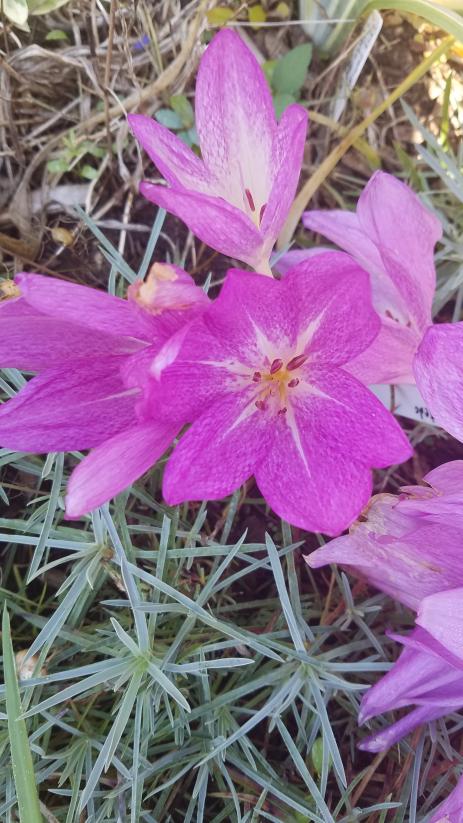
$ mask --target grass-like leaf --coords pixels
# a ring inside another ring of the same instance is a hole
[[[365,7],[364,13],[367,14],[375,9],[382,10],[395,10],[413,14],[421,17],[438,28],[443,30],[454,36],[458,41],[463,41],[463,17],[455,11],[449,8],[445,8],[440,2],[434,2],[434,0],[374,0]]]
[[[25,721],[21,716],[22,710],[13,649],[11,638],[9,615],[5,604],[2,620],[2,645],[7,714],[11,761],[20,819],[21,823],[43,823],[43,819],[41,814],[31,751]]]

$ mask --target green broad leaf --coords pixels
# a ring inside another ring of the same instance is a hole
[[[458,41],[463,42],[463,16],[449,8],[445,8],[443,3],[432,0],[374,0],[368,4],[364,10],[365,15],[374,10],[395,10],[417,15],[421,17],[437,27],[442,29],[455,37]]]
[[[230,8],[220,7],[216,7],[207,12],[206,14],[209,26],[213,27],[225,25],[235,14],[234,10]]]
[[[312,45],[308,43],[297,46],[287,53],[283,58],[278,61],[273,73],[272,83],[274,89],[277,94],[296,94],[301,88],[305,80],[308,68],[310,64],[312,56]]]
[[[83,178],[89,180],[94,180],[98,175],[98,170],[86,163],[79,171],[79,175]]]
[[[34,15],[41,15],[49,13],[54,11],[66,4],[70,0],[27,0],[27,4],[29,9],[29,14]]]
[[[107,153],[107,149],[97,145],[90,141],[85,141],[81,146],[81,153],[87,153],[97,158],[103,158]]]
[[[273,82],[273,76],[275,68],[278,62],[277,60],[266,60],[261,66],[268,83],[272,88]]]
[[[26,0],[3,0],[3,11],[6,17],[14,24],[21,26],[27,22],[28,14],[28,5]]]
[[[67,161],[63,158],[59,158],[55,159],[47,161],[47,170],[52,173],[63,173],[67,171],[69,165]]]
[[[159,123],[167,128],[176,130],[182,128],[183,123],[179,115],[174,111],[172,109],[162,108],[155,113],[155,118]]]
[[[188,130],[188,137],[192,146],[193,145],[199,146],[199,137],[197,133],[196,129],[194,126]]]
[[[248,16],[249,22],[254,24],[263,23],[267,20],[267,15],[265,11],[261,5],[257,4],[249,7],[248,10]],[[256,24],[254,28],[258,29],[260,27]]]
[[[45,38],[46,41],[61,41],[69,39],[67,34],[64,30],[54,29],[49,31]]]
[[[288,106],[296,101],[295,97],[290,94],[276,94],[273,98],[274,109],[277,119],[279,119],[284,111]]]
[[[274,15],[284,20],[289,19],[291,15],[291,10],[289,5],[285,2],[279,2],[274,11]]]
[[[310,753],[310,757],[314,770],[318,775],[322,775],[323,763],[323,737],[318,737],[314,742],[311,749]]]
[[[170,98],[170,104],[172,109],[179,117],[181,121],[181,125],[186,129],[192,128],[194,124],[194,113],[192,105],[185,95],[175,95]]]
[[[21,823],[43,823],[43,819],[40,809],[33,764],[25,720],[21,717],[22,709],[16,671],[15,659],[12,645],[9,616],[5,605],[2,620],[2,646],[7,716],[12,769],[13,773],[20,819]]]
[[[191,148],[192,144],[189,131],[183,129],[179,131],[178,130],[177,135],[185,144]]]

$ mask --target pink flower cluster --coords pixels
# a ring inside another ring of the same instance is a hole
[[[418,726],[463,708],[463,461],[458,460],[440,466],[425,476],[426,485],[404,486],[399,495],[379,494],[372,498],[361,519],[352,525],[349,534],[335,539],[305,558],[310,567],[315,568],[331,563],[340,563],[361,576],[374,586],[416,612],[416,627],[409,636],[389,635],[404,647],[400,657],[387,674],[367,692],[361,703],[359,719],[362,724],[376,715],[411,706],[411,711],[385,729],[363,740],[359,748],[375,753],[388,748]],[[463,823],[463,777],[454,790],[429,823]]]
[[[373,384],[416,384],[438,425],[463,441],[463,323],[432,325],[431,308],[435,289],[434,248],[442,233],[440,222],[403,182],[377,171],[359,198],[357,212],[307,212],[302,220],[307,228],[322,233],[342,250],[290,250],[277,262],[280,280],[272,276],[272,250],[292,205],[303,160],[308,115],[300,105],[290,105],[277,123],[269,88],[257,61],[237,34],[223,29],[205,50],[196,82],[195,111],[201,158],[162,125],[141,114],[129,116],[130,128],[165,180],[142,182],[141,193],[183,220],[195,235],[215,250],[245,263],[254,270],[230,269],[218,296],[211,300],[186,272],[168,263],[154,263],[146,281],[132,284],[125,300],[85,287],[25,272],[16,276],[14,295],[0,304],[0,364],[36,374],[0,410],[0,444],[21,452],[91,450],[71,475],[66,498],[66,515],[77,518],[121,492],[170,450],[163,478],[163,495],[167,504],[223,498],[252,477],[269,506],[281,517],[301,528],[337,537],[307,559],[312,567],[339,561],[415,611],[417,627],[410,636],[398,639],[405,648],[392,670],[368,692],[362,704],[361,721],[394,708],[415,706],[409,714],[361,745],[372,752],[390,745],[418,724],[463,706],[463,572],[460,568],[463,530],[463,463],[443,465],[425,477],[429,486],[405,487],[400,494],[372,497],[372,469],[399,464],[412,456],[411,446],[397,421],[368,388]],[[463,821],[463,786],[458,787],[430,823]],[[367,511],[347,536],[338,537],[368,505]]]

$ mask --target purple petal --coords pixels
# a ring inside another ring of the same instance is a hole
[[[104,442],[90,453],[73,472],[69,481],[66,499],[66,513],[69,518],[76,518],[94,509],[113,497],[129,486],[150,468],[166,450],[177,432],[177,427],[168,424],[150,421],[124,430]]]
[[[378,752],[386,750],[406,736],[418,726],[443,716],[450,711],[447,707],[432,707],[424,706],[415,709],[386,729],[379,731],[363,740],[358,744],[358,748],[364,751],[372,752]]]
[[[449,795],[446,799],[438,808],[428,823],[463,823],[463,777],[460,777],[456,787]]]
[[[118,298],[96,289],[36,274],[22,273],[15,276],[15,280],[28,304],[38,311],[49,316],[56,316],[63,321],[67,321],[116,335],[138,337],[150,332],[152,325],[152,318],[148,317],[145,322],[126,300]]]
[[[181,439],[170,458],[164,475],[163,496],[168,504],[172,505],[189,500],[219,499],[233,492],[254,473],[256,465],[263,457],[270,444],[271,431],[267,425],[266,418],[256,407],[248,392],[233,393],[208,407]]]
[[[428,329],[414,359],[414,372],[418,388],[437,423],[459,440],[463,442],[463,323],[433,325]]]
[[[276,347],[283,347],[296,340],[297,332],[297,301],[291,301],[291,292],[281,282],[252,273],[235,269],[229,271],[219,296],[204,317],[205,325],[217,339],[224,355],[233,353],[251,366],[258,367],[262,358],[262,349],[268,349],[267,342]]]
[[[442,232],[439,221],[424,207],[410,188],[392,176],[378,171],[371,179],[359,198],[356,214],[337,211],[331,212],[309,212],[304,215],[305,225],[324,234],[354,256],[371,274],[373,304],[382,321],[385,336],[377,341],[371,351],[360,357],[354,373],[364,382],[412,382],[411,359],[425,329],[431,322],[431,306],[435,288],[435,273],[433,259],[433,249]],[[388,351],[389,339],[397,351]],[[399,215],[404,215],[404,219],[397,220]]]
[[[310,352],[310,359],[336,365],[345,364],[369,346],[379,332],[380,324],[378,317],[372,306],[368,274],[348,255],[337,252],[328,252],[309,258],[287,273],[282,282],[283,298],[295,313],[299,314],[298,344],[299,350]]]
[[[386,629],[386,635],[407,648],[427,657],[432,656],[438,660],[437,668],[429,682],[424,684],[425,689],[420,699],[428,700],[430,695],[435,696],[442,688],[444,683],[447,691],[446,703],[454,700],[455,692],[448,690],[454,683],[458,683],[458,699],[461,700],[462,665],[460,658],[453,655],[427,631],[417,625],[410,635],[399,635]],[[418,695],[415,702],[419,702]],[[436,660],[433,665],[436,666]]]
[[[286,108],[279,122],[276,138],[274,142],[271,161],[273,166],[273,185],[260,227],[262,234],[272,239],[271,248],[287,217],[296,192],[302,164],[307,128],[307,113],[301,106],[294,104]]]
[[[145,181],[140,184],[140,191],[146,198],[169,211],[185,222],[190,230],[209,246],[226,255],[246,262],[253,266],[259,262],[262,254],[263,240],[259,231],[245,214],[221,198],[154,185]]]
[[[463,588],[456,588],[445,591],[439,591],[424,598],[421,603],[418,612],[416,623],[424,629],[434,638],[454,655],[463,662]]]
[[[343,370],[310,365],[302,367],[305,378],[313,388],[313,392],[301,397],[300,406],[300,414],[304,416],[304,424],[310,432],[310,437],[314,439],[321,454],[325,448],[337,454],[355,455],[355,459],[367,466],[378,468],[405,461],[414,453],[410,444],[398,423],[373,394]]]
[[[374,308],[381,317],[381,327],[375,340],[345,367],[358,379],[366,385],[377,383],[414,383],[412,368],[412,361],[420,338],[414,330],[384,314],[390,305],[395,305],[400,298],[388,278],[384,276],[377,281],[372,276],[371,281],[372,292],[371,297]],[[332,254],[332,250],[320,247],[310,249],[289,251],[277,262],[275,268],[284,276],[290,272],[292,268],[303,268],[300,264],[326,253]],[[359,245],[350,241],[351,231],[349,225],[352,217],[357,222],[356,215],[347,212],[335,211],[310,213],[329,218],[326,222],[337,224],[339,215],[339,233],[338,244],[343,246],[350,252]],[[358,253],[353,256],[363,267],[371,272],[378,261],[367,261],[366,252],[362,255]],[[313,261],[313,267],[319,266],[319,261]],[[349,238],[341,244],[341,237]],[[368,238],[364,238],[368,246]],[[357,233],[353,231],[354,239]],[[323,232],[329,235],[328,231]]]
[[[273,267],[279,274],[283,277],[294,268],[308,259],[323,253],[332,251],[330,248],[319,246],[303,249],[292,249],[287,252],[277,259]]]
[[[362,723],[374,716],[409,705],[416,704],[433,707],[463,705],[463,671],[438,654],[436,647],[428,633],[419,628],[413,631],[410,635],[403,637],[388,633],[391,638],[404,644],[404,650],[389,672],[380,679],[373,687],[368,690],[362,700],[359,715],[359,722]]]
[[[47,370],[30,381],[17,395],[0,408],[0,443],[3,447],[28,452],[68,451],[92,448],[133,423],[136,397],[136,391],[126,389],[119,374],[119,361],[117,357],[98,360],[75,361],[70,368],[59,367]]]
[[[192,422],[217,400],[243,388],[243,379],[252,384],[252,371],[262,366],[263,356],[260,346],[262,340],[268,345],[270,359],[280,340],[296,339],[296,322],[292,313],[285,311],[281,304],[281,286],[278,281],[248,272],[233,270],[228,272],[225,282],[219,295],[202,317],[190,326],[174,363],[163,371],[161,381],[152,388],[153,403],[163,418],[180,419],[184,422]]]
[[[374,242],[366,235],[359,222],[358,215],[352,212],[340,210],[334,210],[320,211],[314,210],[303,213],[302,222],[305,227],[327,238],[345,251],[352,255],[365,270],[377,276],[384,270],[380,254]]]
[[[31,371],[38,371],[56,366],[67,364],[76,359],[106,357],[112,354],[130,354],[147,345],[132,338],[115,336],[105,332],[92,330],[65,320],[60,320],[42,315],[27,315],[2,319],[0,323],[0,362],[3,367],[11,367]]]
[[[176,339],[172,340],[161,350],[152,363],[152,373],[155,378],[151,385],[151,405],[163,419],[176,419],[183,423],[192,422],[199,416],[213,403],[225,395],[241,388],[235,376],[227,367],[224,349],[215,336],[210,333],[203,323],[194,323],[186,333],[186,341]],[[174,349],[174,362],[167,364],[171,351],[171,342]],[[180,343],[180,354],[177,349],[177,342]]]
[[[224,28],[214,38],[202,57],[197,77],[195,101],[196,124],[204,163],[217,179],[221,181],[221,195],[238,208],[246,206],[245,191],[249,191],[257,214],[268,201],[272,183],[272,150],[277,128],[270,89],[263,73],[256,59],[237,33]]]
[[[164,177],[173,187],[178,186],[204,193],[212,193],[214,182],[213,177],[204,164],[182,140],[166,128],[151,118],[140,114],[130,114],[127,118],[131,129],[135,137]]]
[[[275,511],[282,517],[308,530],[337,535],[352,522],[366,504],[371,493],[370,467],[388,464],[405,459],[410,455],[411,449],[399,426],[392,417],[366,389],[341,370],[311,367],[303,372],[307,384],[301,383],[291,394],[291,407],[276,427],[272,448],[264,462],[256,470],[256,480],[263,495]]]
[[[392,321],[383,321],[378,335],[370,346],[346,365],[345,368],[355,377],[366,385],[382,383],[395,384],[407,383],[411,384],[415,383],[412,366],[413,359],[418,343],[417,336],[412,330]]]
[[[0,301],[0,323],[7,319],[19,317],[21,318],[26,316],[30,317],[34,317],[40,314],[33,306],[29,305],[25,298],[21,296],[22,297],[11,298]]]
[[[408,527],[412,532],[395,537],[387,533],[389,527],[387,510],[385,514],[386,520],[382,526],[380,522],[381,515],[377,510],[385,505],[378,497],[368,508],[366,522],[357,523],[350,534],[332,541],[305,558],[310,567],[315,568],[331,563],[338,563],[348,567],[366,579],[372,585],[413,609],[417,610],[423,598],[430,594],[463,584],[463,576],[460,570],[463,558],[462,530],[442,523],[438,525],[416,525],[412,517]],[[447,551],[441,551],[444,542]],[[393,496],[383,495],[388,498]]]
[[[274,428],[272,443],[255,473],[257,485],[268,503],[279,516],[292,524],[308,530],[333,535],[339,534],[349,525],[366,503],[371,493],[371,478],[369,470],[344,455],[337,455],[331,451],[319,453],[308,432],[298,425],[296,420],[282,420]]]
[[[354,536],[350,535],[346,535],[331,540],[323,547],[311,552],[309,555],[304,557],[304,559],[310,568],[315,569],[320,568],[332,563],[354,567],[356,570],[370,567],[375,568],[375,560],[374,556],[370,557],[367,552],[363,552]]]
[[[422,330],[431,320],[431,308],[435,287],[435,272],[433,260],[434,245],[442,237],[442,227],[439,221],[421,202],[411,189],[393,176],[382,172],[376,172],[362,193],[358,203],[357,212],[361,228],[379,249],[388,274],[409,308],[418,325]],[[397,264],[397,268],[391,266],[392,260]]]
[[[456,493],[459,497],[463,497],[463,460],[454,460],[441,465],[425,475],[423,479],[436,490],[445,495],[451,495]]]

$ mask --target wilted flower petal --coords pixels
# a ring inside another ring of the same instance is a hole
[[[451,589],[463,584],[463,461],[453,461],[431,472],[424,478],[429,485],[402,487],[400,495],[382,494],[373,497],[359,520],[351,526],[349,535],[339,537],[306,557],[306,561],[312,569],[331,563],[338,563],[351,569],[365,578],[368,582],[416,611],[422,600],[429,595]],[[458,477],[462,478],[458,492]]]
[[[402,738],[418,725],[443,716],[463,706],[463,667],[451,665],[447,659],[436,652],[436,647],[427,633],[418,627],[407,637],[392,636],[405,647],[399,658],[390,671],[376,684],[367,691],[362,701],[359,716],[360,723],[383,713],[408,706],[416,707],[407,715],[383,731],[377,733],[361,742],[360,748],[369,751],[382,751]]]

